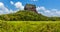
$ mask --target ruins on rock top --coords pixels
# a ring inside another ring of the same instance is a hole
[[[26,4],[24,8],[24,10],[33,11],[37,13],[36,8],[36,6],[32,4]]]

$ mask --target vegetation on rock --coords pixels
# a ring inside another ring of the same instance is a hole
[[[44,16],[43,15],[35,13],[34,11],[27,11],[23,10],[25,11],[19,11],[15,13],[12,14],[0,15],[0,19],[2,20],[11,21],[35,21],[46,20],[45,18],[48,18]],[[43,17],[43,18],[42,19],[42,17]]]

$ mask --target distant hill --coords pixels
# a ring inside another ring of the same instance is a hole
[[[8,14],[0,15],[0,20],[11,21],[60,21],[60,17],[48,17],[41,14],[39,14],[33,11],[23,10],[21,10],[15,13]]]
[[[10,14],[0,15],[0,19],[2,20],[11,21],[39,21],[42,20],[40,21],[47,20],[48,20],[46,16],[44,16],[41,14],[39,14],[33,11],[29,11],[27,10],[25,11],[24,9],[23,11],[19,11],[15,13]]]

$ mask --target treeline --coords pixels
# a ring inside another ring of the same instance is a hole
[[[48,17],[44,16],[41,14],[36,13],[33,11],[28,11],[22,10],[24,11],[19,11],[15,13],[8,14],[2,15],[0,15],[0,20],[11,21],[55,21],[60,20],[60,18],[58,17]]]

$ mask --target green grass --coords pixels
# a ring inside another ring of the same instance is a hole
[[[0,21],[0,32],[60,32],[60,21]]]

